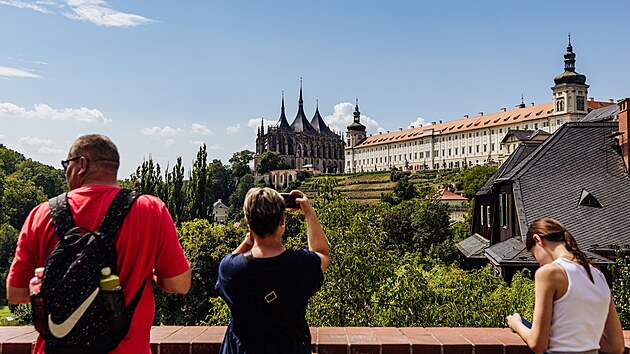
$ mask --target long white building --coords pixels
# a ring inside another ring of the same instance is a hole
[[[347,127],[345,157],[345,172],[354,172],[388,170],[393,167],[409,170],[449,168],[487,164],[500,165],[512,153],[502,146],[502,141],[509,130],[541,130],[552,133],[565,123],[579,120],[592,110],[614,103],[612,100],[600,102],[588,97],[588,87],[585,75],[575,72],[575,55],[569,38],[568,50],[564,55],[565,71],[554,79],[555,84],[552,89],[553,102],[527,106],[523,102],[514,109],[509,110],[502,108],[499,112],[488,114],[481,112],[476,116],[448,122],[435,122],[422,126],[374,135],[367,136],[365,126],[360,123],[360,113],[357,101],[354,114],[354,122]]]

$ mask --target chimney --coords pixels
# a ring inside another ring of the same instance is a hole
[[[501,110],[502,112],[506,112],[506,108],[504,107],[502,107]]]
[[[628,115],[628,110],[630,102],[630,98],[619,99],[618,104],[618,120],[619,132],[623,134],[620,137],[620,144],[623,156],[627,171],[630,171],[630,143],[629,139],[630,129],[630,123]]]
[[[531,105],[532,107],[536,105],[535,104],[534,102],[531,102]]]
[[[399,127],[399,131],[402,131],[404,129],[401,127]]]
[[[432,124],[430,125],[434,125],[437,123],[434,121],[430,123]]]
[[[442,120],[439,120],[439,123],[442,124]]]
[[[387,129],[387,133],[390,133],[389,129],[388,131]]]
[[[484,114],[483,110],[482,112],[479,112],[479,116],[483,116]]]
[[[610,103],[614,103],[614,99],[609,99],[608,102]]]
[[[588,100],[590,101],[594,101],[594,97],[589,97]]]
[[[410,128],[413,129],[416,127],[413,125],[411,125]]]
[[[464,119],[468,119],[469,117],[469,116],[467,113],[465,116],[464,114]]]

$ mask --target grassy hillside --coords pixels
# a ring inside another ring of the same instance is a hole
[[[338,186],[334,189],[345,195],[352,200],[363,203],[374,203],[379,202],[382,194],[391,193],[397,183],[390,181],[390,171],[382,171],[384,172],[363,173],[336,175],[330,175],[338,182]],[[438,187],[446,185],[454,186],[458,193],[461,188],[461,171],[458,169],[438,171],[434,170],[419,171],[415,172],[410,175],[410,181],[419,189],[431,188],[437,190]],[[301,190],[308,194],[314,192],[313,183],[316,179],[321,177],[315,176],[308,179],[302,183]]]

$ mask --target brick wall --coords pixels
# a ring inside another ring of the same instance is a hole
[[[320,327],[311,329],[314,350],[321,354],[389,353],[396,354],[424,353],[429,354],[521,354],[532,353],[518,336],[505,328],[403,328],[383,327],[377,328],[355,327]],[[226,327],[206,327],[158,326],[151,329],[151,348],[154,354],[176,354],[217,353],[219,349]],[[32,327],[0,327],[0,354],[29,354],[37,335]],[[630,354],[630,331],[625,331],[626,354]]]

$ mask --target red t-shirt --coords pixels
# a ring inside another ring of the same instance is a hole
[[[121,227],[115,243],[118,255],[117,265],[127,305],[148,276],[154,274],[159,277],[168,278],[182,274],[190,268],[178,239],[174,223],[165,205],[159,198],[148,195],[141,195],[131,208]],[[20,234],[14,259],[7,278],[7,283],[14,287],[27,288],[36,268],[45,266],[46,259],[53,251],[58,241],[50,215],[49,203],[45,202],[33,209],[25,221]],[[95,230],[100,224],[111,202],[120,188],[111,186],[88,186],[68,192],[68,200],[76,225]],[[133,353],[137,354],[150,353],[150,329],[153,322],[155,306],[151,282],[147,281],[143,294],[135,311],[128,334],[112,353]],[[44,353],[44,341],[40,335],[34,348],[34,353]]]

